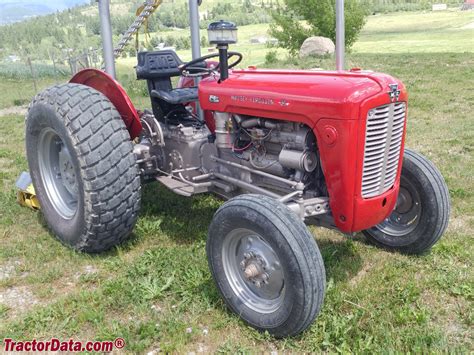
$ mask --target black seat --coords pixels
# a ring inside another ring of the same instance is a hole
[[[157,118],[161,115],[165,115],[171,111],[175,112],[178,107],[184,104],[198,100],[198,90],[196,87],[188,88],[178,88],[174,89],[172,86],[171,78],[176,77],[181,75],[180,67],[183,63],[176,53],[171,50],[161,50],[163,51],[145,52],[138,53],[138,63],[136,67],[137,79],[142,79],[147,80],[149,94],[152,102],[153,112]],[[203,62],[196,65],[196,67],[206,68],[206,63]],[[187,111],[182,107],[183,113],[187,115]]]
[[[163,51],[145,52],[138,52],[138,64],[136,68],[137,78],[149,80],[164,79],[181,75],[179,68],[183,63],[174,51],[170,50],[161,50]]]
[[[151,97],[163,100],[170,104],[174,105],[183,104],[196,101],[198,100],[198,89],[194,87],[190,88],[181,88],[169,90],[159,90],[161,89],[151,91]]]

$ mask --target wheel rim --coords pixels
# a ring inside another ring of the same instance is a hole
[[[246,306],[255,311],[261,313],[271,313],[275,311],[282,305],[285,291],[285,283],[283,270],[279,259],[273,248],[256,233],[247,229],[237,229],[230,232],[224,239],[222,249],[223,263],[224,271],[233,291]]]
[[[400,237],[405,236],[415,230],[419,223],[422,209],[420,196],[413,184],[407,179],[402,177],[400,190],[395,210],[392,213],[387,219],[375,227],[376,228],[385,234],[396,237]]]
[[[78,203],[78,184],[76,175],[70,152],[58,134],[52,128],[45,128],[40,133],[38,143],[38,158],[39,170],[43,185],[49,200],[56,211],[59,215],[66,219],[70,219],[76,214]]]

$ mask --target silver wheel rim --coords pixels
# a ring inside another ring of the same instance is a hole
[[[233,291],[247,307],[257,312],[266,314],[274,312],[282,305],[285,292],[285,283],[283,270],[279,258],[271,246],[258,234],[250,230],[241,228],[232,231],[224,237],[222,252],[223,265],[225,274]]]
[[[74,167],[69,150],[56,132],[50,128],[45,128],[40,133],[38,141],[38,160],[39,170],[43,185],[49,200],[58,214],[65,219],[70,219],[76,214],[78,203],[78,185]]]
[[[419,223],[422,209],[420,196],[413,184],[406,179],[402,179],[401,185],[396,207],[390,216],[384,221],[375,227],[376,228],[385,234],[396,237],[403,237],[415,230]]]

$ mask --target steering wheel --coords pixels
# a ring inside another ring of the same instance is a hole
[[[219,57],[219,53],[212,53],[214,54],[207,55],[196,59],[182,65],[179,68],[183,76],[192,77],[197,77],[211,74],[216,68],[206,68],[195,66],[200,63],[204,62],[209,59]],[[227,60],[233,57],[238,57],[235,61],[229,64],[229,69],[234,67],[241,63],[243,56],[240,52],[228,52]]]

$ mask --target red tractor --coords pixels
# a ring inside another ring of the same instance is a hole
[[[433,164],[420,154],[404,148],[408,95],[403,83],[389,75],[359,70],[343,71],[343,14],[338,13],[338,71],[307,71],[235,69],[242,59],[241,53],[228,51],[228,45],[236,42],[237,29],[232,23],[221,21],[209,26],[209,39],[220,52],[202,57],[196,54],[196,0],[190,1],[195,60],[184,64],[173,50],[138,53],[137,78],[147,81],[152,110],[137,111],[120,85],[115,81],[106,18],[102,26],[107,73],[92,68],[79,72],[66,84],[54,86],[37,95],[30,106],[26,121],[26,147],[32,179],[46,222],[59,240],[77,250],[94,253],[106,250],[124,241],[132,230],[139,214],[142,182],[157,181],[183,197],[210,192],[227,200],[215,214],[208,233],[207,250],[210,271],[222,296],[230,308],[250,325],[278,337],[296,335],[308,327],[320,311],[325,293],[325,269],[319,249],[305,223],[336,229],[350,236],[361,231],[368,240],[383,248],[413,254],[424,253],[439,240],[447,227],[450,207],[448,190],[442,176]],[[172,87],[172,77],[181,77],[177,88]],[[208,61],[219,57],[219,63]]]

